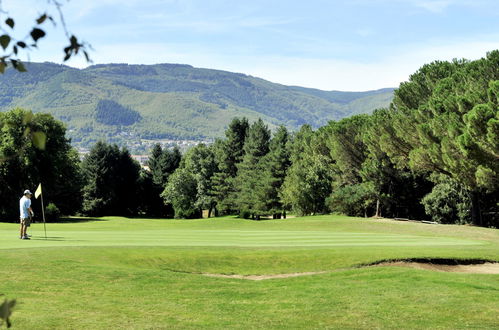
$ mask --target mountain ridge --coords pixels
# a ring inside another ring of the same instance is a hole
[[[261,117],[271,128],[283,124],[293,131],[304,124],[309,124],[315,128],[326,124],[330,120],[338,120],[357,113],[369,113],[375,109],[388,106],[393,96],[393,88],[362,92],[325,91],[317,89],[273,83],[260,78],[244,74],[220,70],[197,68],[187,64],[171,64],[167,63],[151,65],[119,64],[99,64],[80,69],[47,62],[43,63],[26,63],[28,72],[23,74],[9,69],[0,78],[0,112],[19,107],[39,112],[47,112],[66,123],[69,136],[75,146],[86,147],[101,139],[138,149],[143,139],[171,139],[212,140],[221,136],[232,118],[246,116],[251,121]],[[97,111],[103,119],[102,109],[97,108],[104,101],[109,112],[106,117],[115,116],[120,120],[97,120]]]

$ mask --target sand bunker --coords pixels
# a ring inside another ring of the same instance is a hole
[[[444,272],[462,273],[483,274],[499,274],[499,263],[483,261],[466,261],[439,259],[417,259],[417,261],[414,260],[388,261],[381,262],[360,267],[360,268],[369,267],[376,267],[393,266]],[[259,281],[259,280],[276,279],[281,279],[294,277],[315,275],[318,274],[330,273],[333,271],[321,271],[317,272],[307,272],[269,275],[247,275],[231,274],[233,275],[222,274],[202,273],[203,276],[222,278],[241,279]],[[348,270],[346,269],[339,269],[334,271]],[[357,268],[348,268],[352,270]],[[461,262],[464,264],[459,264]]]
[[[236,274],[232,275],[220,274],[213,274],[205,273],[201,275],[212,277],[225,278],[245,279],[248,280],[252,280],[259,281],[257,280],[277,279],[288,278],[292,277],[305,276],[320,274],[326,273],[326,271],[322,271],[320,272],[314,272],[292,273],[286,274],[264,275],[240,275]]]
[[[469,273],[480,274],[499,274],[499,263],[485,262],[487,263],[459,265],[461,264],[453,265],[442,264],[428,263],[418,262],[398,261],[393,262],[385,262],[377,264],[372,266],[376,267],[383,266],[395,266],[436,271],[445,272]]]

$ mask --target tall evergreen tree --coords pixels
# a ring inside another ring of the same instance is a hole
[[[343,119],[338,122],[332,122],[327,126],[328,138],[327,140],[333,162],[332,169],[334,173],[332,181],[332,193],[328,201],[328,205],[332,211],[344,213],[348,215],[358,216],[367,215],[372,207],[376,200],[376,191],[372,182],[363,182],[361,175],[361,170],[366,158],[367,150],[361,135],[365,130],[369,119],[369,115],[357,115],[352,117]]]
[[[244,144],[244,155],[241,163],[237,165],[238,171],[238,175],[236,179],[236,202],[239,210],[243,212],[249,212],[252,217],[258,218],[262,211],[257,197],[256,192],[263,186],[262,174],[264,169],[262,159],[269,151],[270,131],[260,118],[250,126],[246,140]]]
[[[390,133],[393,129],[389,110],[385,109],[378,109],[369,118],[369,120],[362,133],[363,142],[367,149],[366,158],[359,172],[363,182],[372,186],[373,190],[373,194],[376,201],[375,216],[410,218],[413,219],[420,219],[424,218],[424,207],[419,203],[427,193],[431,191],[432,183],[422,174],[415,173],[406,168],[398,168],[382,148],[384,139],[389,139]]]
[[[217,205],[217,209],[223,213],[227,214],[233,212],[236,208],[235,191],[236,193],[235,181],[238,171],[238,164],[241,162],[244,155],[244,144],[248,134],[249,124],[247,118],[234,118],[225,133],[227,139],[223,140],[217,140],[213,148],[217,165],[217,169],[212,178],[212,194],[214,197]]]
[[[83,210],[86,214],[94,216],[113,215],[132,215],[137,213],[139,199],[137,195],[140,166],[136,161],[132,159],[127,149],[120,150],[117,145],[110,145],[103,142],[98,142],[91,150],[82,163],[82,169],[86,184],[83,189]]]
[[[229,176],[233,178],[237,176],[238,168],[237,164],[241,162],[245,153],[244,145],[249,131],[250,126],[247,119],[243,117],[242,119],[234,118],[226,131],[226,139],[224,156],[222,168],[225,168]]]
[[[182,157],[181,153],[178,147],[176,146],[171,150],[167,149],[163,149],[160,144],[155,144],[152,150],[148,161],[148,165],[153,178],[153,182],[164,189],[164,187],[168,181],[169,176],[179,167]]]
[[[163,149],[160,144],[155,144],[152,149],[148,160],[149,172],[141,173],[142,200],[142,207],[145,213],[151,216],[169,217],[173,215],[173,207],[169,204],[165,204],[161,194],[165,188],[169,178],[179,166],[182,158],[182,156],[178,147],[174,147],[173,150]]]
[[[288,141],[289,137],[287,129],[281,125],[270,142],[269,148],[269,152],[262,160],[263,171],[262,175],[260,188],[256,192],[258,203],[257,209],[260,209],[265,212],[271,212],[274,218],[279,218],[284,210],[281,194],[281,189],[285,179],[288,167],[290,166],[290,157],[288,149]]]

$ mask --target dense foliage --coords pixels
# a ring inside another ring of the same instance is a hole
[[[139,191],[139,177],[140,165],[132,159],[127,149],[121,149],[116,145],[109,145],[103,142],[98,142],[92,149],[82,162],[82,171],[85,182],[83,189],[83,202],[82,209],[85,214],[96,216],[100,216],[108,214],[125,215],[131,215],[136,214],[139,207],[139,199],[137,194]]]
[[[377,216],[428,219],[444,223],[469,223],[493,226],[498,226],[499,159],[499,51],[492,51],[485,58],[475,61],[435,62],[422,67],[395,91],[395,97],[389,109],[381,109],[370,115],[358,115],[338,121],[333,121],[316,131],[306,125],[287,142],[281,127],[272,139],[281,151],[270,151],[270,133],[261,120],[253,123],[245,135],[244,145],[231,154],[241,154],[236,165],[237,172],[228,173],[226,163],[232,133],[239,120],[235,120],[227,132],[228,139],[214,145],[219,167],[214,176],[216,202],[226,210],[256,219],[263,215],[272,215],[275,219],[277,211],[289,209],[299,214],[335,212],[358,216]],[[224,192],[221,186],[232,187]]]
[[[65,136],[66,130],[62,123],[47,114],[34,114],[23,110],[18,109],[5,113],[0,113],[0,197],[2,201],[0,205],[0,216],[3,220],[18,221],[19,213],[19,199],[25,189],[35,190],[40,182],[42,183],[45,203],[52,203],[58,207],[63,214],[74,214],[79,210],[82,182],[79,166],[79,160],[77,152],[71,147],[70,142]],[[44,137],[44,143],[36,145],[36,136]],[[32,198],[33,206],[39,210],[39,201]]]
[[[101,124],[119,126],[119,125],[126,126],[132,125],[141,119],[141,115],[137,112],[133,110],[129,107],[122,106],[122,105],[112,100],[101,100],[97,103],[96,110],[96,121]]]

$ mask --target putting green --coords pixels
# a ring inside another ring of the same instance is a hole
[[[333,228],[326,227],[321,230],[286,230],[261,222],[242,222],[236,219],[226,220],[192,220],[183,222],[116,218],[106,221],[89,222],[77,224],[48,224],[47,240],[45,238],[42,224],[34,224],[30,231],[33,236],[30,241],[18,240],[17,235],[17,224],[3,224],[0,233],[0,248],[14,248],[68,246],[139,246],[226,247],[320,247],[417,246],[460,246],[479,245],[483,242],[458,238],[446,237],[423,236],[408,234],[360,232],[339,232]],[[281,226],[286,227],[286,222],[280,221]],[[213,226],[222,227],[217,229]]]

